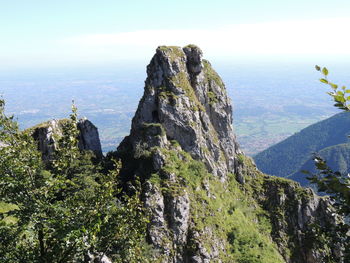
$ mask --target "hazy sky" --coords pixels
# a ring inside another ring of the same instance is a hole
[[[350,0],[239,0],[183,1],[149,0],[145,1],[93,0],[0,0],[0,68],[53,65],[89,64],[130,60],[149,60],[158,45],[185,45],[191,43],[199,45],[205,52],[207,57],[218,58],[229,58],[251,56],[285,56],[328,55],[341,56],[350,55]]]

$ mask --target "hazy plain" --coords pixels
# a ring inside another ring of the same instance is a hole
[[[16,116],[22,128],[26,128],[49,119],[67,117],[70,112],[70,107],[73,99],[78,108],[79,115],[89,118],[99,129],[104,151],[113,150],[124,136],[129,132],[131,120],[137,107],[138,102],[142,95],[146,73],[146,66],[144,62],[133,62],[89,67],[85,66],[66,68],[27,69],[7,70],[0,71],[0,92],[6,100],[7,112]],[[262,150],[313,123],[328,117],[337,111],[331,106],[332,102],[326,93],[327,87],[321,85],[318,81],[319,75],[314,69],[314,65],[317,61],[310,60],[301,62],[297,59],[286,60],[278,59],[271,60],[265,58],[260,60],[218,61],[211,61],[214,67],[223,79],[234,105],[234,126],[239,142],[246,153],[252,155]],[[337,83],[347,84],[349,64],[331,61],[326,64],[330,69],[330,77]]]

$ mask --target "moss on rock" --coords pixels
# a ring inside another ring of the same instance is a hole
[[[193,105],[193,106],[192,110],[197,111],[205,111],[204,107],[203,106],[198,99],[195,93],[185,72],[180,72],[173,77],[172,77],[170,81],[177,87],[181,88],[184,92],[186,96],[190,99],[190,101]]]
[[[211,81],[214,81],[216,85],[217,85],[220,87],[224,87],[224,84],[220,77],[217,73],[212,67],[209,61],[203,59],[204,72],[207,82],[210,84]]]
[[[192,225],[191,231],[199,234],[200,243],[204,245],[206,251],[216,250],[220,250],[218,257],[222,262],[256,262],[273,263],[284,262],[270,236],[271,226],[266,216],[256,202],[248,195],[244,191],[234,178],[234,175],[230,175],[228,181],[224,184],[216,177],[212,176],[206,169],[203,163],[194,160],[187,152],[161,149],[162,152],[166,158],[165,165],[159,173],[162,174],[171,174],[176,176],[176,181],[171,181],[160,175],[152,175],[150,182],[160,185],[164,195],[176,196],[184,193],[188,193],[190,200],[191,219]],[[196,240],[190,240],[193,246],[187,253],[196,253]]]
[[[175,46],[159,46],[158,49],[159,50],[163,52],[169,57],[171,62],[173,62],[181,58],[185,58],[185,54],[182,49],[181,47]]]

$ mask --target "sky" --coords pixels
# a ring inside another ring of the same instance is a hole
[[[214,1],[200,0],[184,1],[150,0],[144,1],[98,0],[62,0],[58,1],[38,0],[0,0],[0,69],[22,67],[38,67],[58,65],[62,66],[96,64],[123,61],[148,61],[158,45],[178,45],[195,44],[201,47],[207,57],[218,59],[230,59],[250,57],[283,57],[332,56],[342,58],[350,55],[350,0],[218,0]]]

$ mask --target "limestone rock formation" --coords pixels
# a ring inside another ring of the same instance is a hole
[[[234,172],[235,164],[234,156],[240,152],[235,140],[232,125],[232,107],[223,83],[208,61],[202,59],[202,51],[194,46],[188,46],[183,49],[176,47],[159,47],[147,69],[148,76],[145,85],[145,92],[132,123],[131,137],[138,133],[145,123],[161,123],[168,140],[176,140],[185,151],[191,154],[194,159],[204,161],[210,172],[224,179],[228,172]],[[133,140],[132,144],[134,149],[138,141]]]
[[[61,120],[52,120],[38,125],[32,128],[32,132],[33,138],[37,141],[39,150],[42,154],[42,157],[44,161],[50,160],[56,148],[56,141],[62,134],[62,126],[66,120],[65,119]],[[97,158],[102,158],[102,152],[101,145],[97,128],[88,120],[86,118],[80,119],[77,125],[80,132],[79,137],[79,143],[78,145],[80,150],[89,150],[93,152]]]
[[[103,155],[102,152],[101,144],[97,127],[90,121],[85,118],[81,118],[83,119],[80,119],[77,125],[78,128],[80,133],[79,136],[79,142],[78,146],[80,150],[89,150],[93,152],[97,158],[101,159]]]
[[[123,161],[121,176],[125,182],[126,189],[136,179],[140,180],[143,186],[143,197],[145,206],[151,214],[151,221],[148,228],[148,240],[154,247],[154,258],[163,262],[271,262],[306,263],[323,262],[332,257],[336,259],[335,250],[330,249],[332,238],[327,236],[323,227],[331,228],[334,224],[331,207],[326,199],[318,197],[290,181],[265,175],[258,171],[252,161],[241,152],[236,141],[232,125],[232,107],[222,80],[212,68],[210,63],[202,58],[202,51],[192,44],[183,48],[159,46],[147,69],[147,76],[144,93],[132,122],[130,134],[122,142],[118,148],[117,155]],[[330,242],[320,245],[317,241],[317,235],[325,234]],[[313,229],[314,225],[318,226],[317,231]]]
[[[244,161],[243,170],[243,174],[251,176],[248,183],[253,190],[254,198],[261,207],[268,213],[272,228],[271,235],[274,241],[278,246],[278,250],[288,263],[301,262],[313,263],[322,262],[341,262],[341,245],[334,235],[336,222],[341,219],[336,215],[328,197],[322,197],[318,196],[309,188],[302,188],[299,183],[287,179],[266,175],[258,171],[253,161],[247,157],[243,157]],[[327,244],[327,238],[329,243]]]
[[[54,153],[56,148],[55,144],[56,140],[54,135],[56,134],[61,137],[61,131],[60,127],[59,122],[58,120],[51,120],[49,121],[38,125],[32,128],[33,130],[32,135],[34,139],[38,144],[38,149],[42,154],[42,158],[45,162],[51,159]]]

